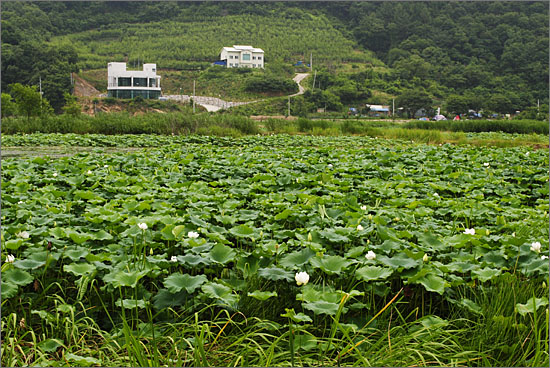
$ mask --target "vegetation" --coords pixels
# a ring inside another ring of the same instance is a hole
[[[406,128],[428,129],[433,130],[471,132],[494,132],[517,133],[526,133],[549,134],[549,127],[547,122],[532,120],[481,120],[455,121],[447,120],[445,121],[411,121],[403,125]]]
[[[131,4],[126,2],[106,3],[10,3],[4,5],[2,21],[2,84],[36,85],[42,76],[45,96],[58,113],[64,105],[63,92],[70,92],[68,74],[78,66],[84,69],[104,69],[107,62],[115,59],[136,67],[145,61],[155,61],[161,70],[178,69],[175,73],[194,73],[207,68],[217,58],[221,46],[237,43],[255,45],[266,50],[266,65],[290,66],[300,60],[307,62],[311,52],[318,73],[315,87],[338,97],[343,107],[367,103],[384,104],[409,93],[430,96],[432,108],[441,107],[450,114],[471,110],[502,114],[533,110],[537,103],[548,107],[547,79],[548,31],[548,9],[541,2],[437,2],[281,3],[203,3],[175,2]],[[214,98],[221,95],[228,76],[220,74],[201,87]],[[257,92],[238,88],[249,82],[230,77],[231,92],[228,96],[251,100]],[[165,79],[167,87],[176,94],[182,86],[189,91],[189,77],[176,75],[176,84]],[[547,120],[547,112],[538,110],[523,117]],[[317,99],[306,102],[301,112],[319,108]],[[33,32],[25,31],[31,24]]]
[[[111,366],[211,365],[322,366],[433,366],[548,366],[548,261],[542,256],[548,252],[548,151],[444,145],[440,147],[363,137],[251,136],[239,139],[192,136],[8,136],[12,144],[34,139],[73,145],[79,140],[110,146],[139,142],[145,149],[106,153],[99,150],[55,159],[47,156],[3,160],[2,333],[2,365]],[[305,271],[309,277],[300,285],[296,273]]]

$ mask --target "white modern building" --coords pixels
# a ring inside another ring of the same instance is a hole
[[[111,97],[131,99],[140,96],[146,99],[156,99],[161,95],[160,78],[156,73],[156,64],[143,64],[143,71],[130,71],[126,69],[126,63],[118,62],[112,62],[108,64],[108,96]]]
[[[228,68],[247,67],[250,68],[264,68],[264,51],[259,48],[255,48],[251,46],[233,45],[233,47],[223,47],[220,53],[220,60],[225,62],[225,66]]]

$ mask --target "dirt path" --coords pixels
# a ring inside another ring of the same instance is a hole
[[[201,96],[195,96],[195,102],[200,105],[204,107],[209,111],[217,111],[221,109],[226,109],[231,107],[263,101],[267,99],[261,99],[252,101],[244,102],[239,102],[225,101],[221,99],[215,97]],[[298,73],[294,76],[293,80],[297,83],[299,88],[299,92],[288,96],[289,97],[300,95],[304,93],[305,88],[299,83],[309,75],[309,73]],[[192,96],[186,95],[164,95],[167,99],[185,102],[189,102]]]

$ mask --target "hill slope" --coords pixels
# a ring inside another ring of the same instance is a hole
[[[221,17],[214,16],[200,20],[188,22],[168,21],[137,24],[115,24],[96,29],[78,33],[53,37],[51,43],[55,45],[72,45],[77,48],[81,60],[79,66],[84,69],[104,68],[109,61],[126,61],[132,64],[138,61],[155,62],[162,68],[184,69],[194,65],[206,65],[218,59],[222,47],[237,44],[251,45],[264,49],[267,63],[277,61],[293,63],[299,60],[308,60],[312,52],[314,57],[314,63],[336,63],[353,61],[383,64],[368,52],[356,52],[357,45],[353,40],[348,39],[338,30],[334,28],[324,15],[317,16],[301,12],[295,18],[273,17],[246,14]]]

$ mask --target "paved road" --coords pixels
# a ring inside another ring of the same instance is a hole
[[[195,100],[196,104],[200,105],[206,108],[209,112],[213,111],[217,111],[221,109],[225,109],[236,106],[257,102],[265,100],[263,99],[245,102],[237,102],[225,101],[219,98],[214,97],[202,96],[195,96]],[[297,73],[293,79],[297,83],[299,87],[299,92],[288,96],[291,97],[303,94],[305,90],[303,86],[299,83],[309,75],[309,73]],[[188,95],[164,95],[167,99],[185,102],[190,102],[188,101],[193,97]]]

